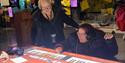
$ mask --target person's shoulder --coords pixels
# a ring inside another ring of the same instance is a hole
[[[36,9],[32,14],[33,17],[37,17],[40,13],[40,9]]]
[[[96,29],[96,35],[99,36],[104,36],[105,34],[106,33],[101,30]]]
[[[97,29],[95,30],[99,33],[103,33],[105,32],[99,29]]]
[[[95,37],[94,35],[91,39],[95,41],[96,42],[104,42],[105,41],[104,38],[105,33],[101,30],[96,29],[95,32]]]
[[[60,8],[56,8],[56,12],[60,13],[64,13],[65,11],[65,10],[59,7]]]

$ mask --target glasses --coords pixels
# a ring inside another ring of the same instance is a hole
[[[76,33],[80,36],[86,36],[88,34],[84,33],[80,33],[78,32]]]

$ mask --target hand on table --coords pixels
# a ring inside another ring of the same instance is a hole
[[[63,49],[62,47],[58,47],[55,49],[56,53],[60,53],[58,54],[62,53]]]
[[[106,33],[104,36],[105,41],[106,40],[111,39],[113,38],[113,34],[110,33]]]

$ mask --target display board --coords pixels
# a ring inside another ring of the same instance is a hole
[[[100,62],[95,62],[95,61],[87,60],[87,59],[81,59],[76,57],[71,57],[71,56],[63,55],[63,54],[56,54],[57,53],[47,52],[47,51],[37,50],[37,49],[35,49],[28,52],[30,54],[30,57],[44,60],[46,58],[47,61],[53,61],[53,60],[51,60],[51,59],[62,60],[62,61],[65,61],[69,63],[100,63]],[[57,61],[57,62],[60,62],[60,61]],[[50,59],[50,58],[52,58]]]

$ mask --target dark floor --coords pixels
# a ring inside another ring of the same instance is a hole
[[[122,36],[124,36],[120,34],[118,35],[119,34],[116,35],[117,43],[119,48],[119,52],[117,56],[116,57],[121,60],[125,60],[125,40],[123,40]]]

